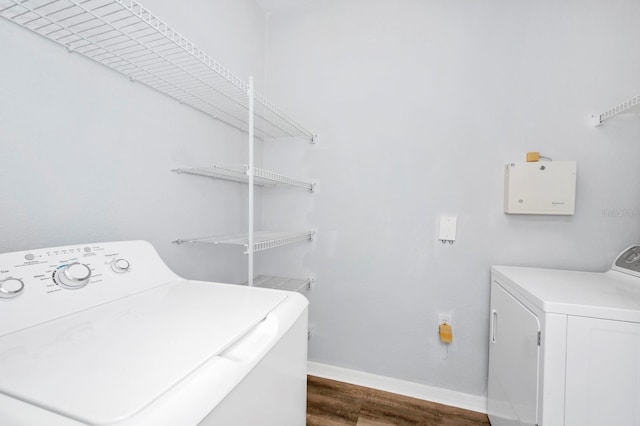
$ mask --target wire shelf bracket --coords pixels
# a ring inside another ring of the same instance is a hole
[[[103,65],[127,77],[132,81],[139,82],[248,134],[250,123],[248,119],[249,96],[255,100],[258,107],[255,112],[255,137],[261,139],[285,137],[303,138],[314,143],[318,137],[295,121],[262,95],[249,89],[249,85],[232,73],[139,3],[132,0],[0,0],[0,17],[17,24],[63,46],[70,52],[74,52]]]
[[[620,114],[640,114],[640,95],[638,95],[620,104],[615,106],[604,112],[597,114],[591,115],[591,119],[592,125],[597,126],[604,124],[605,121],[610,119]]]

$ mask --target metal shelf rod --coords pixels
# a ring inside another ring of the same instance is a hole
[[[253,287],[254,269],[254,188],[255,179],[254,160],[254,135],[253,131],[254,127],[254,102],[253,77],[249,77],[249,84],[248,92],[249,100],[249,136],[248,140],[249,148],[249,165],[247,170],[249,187],[248,191],[249,195],[248,228],[248,243],[246,252],[248,255],[248,285]]]

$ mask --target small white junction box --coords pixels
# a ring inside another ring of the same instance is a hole
[[[576,173],[576,161],[546,161],[541,162],[511,163],[507,164],[505,170],[504,212],[510,214],[574,215],[575,211]]]

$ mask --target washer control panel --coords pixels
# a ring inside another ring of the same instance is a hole
[[[0,335],[63,316],[180,279],[164,263],[151,245],[143,241],[118,242],[58,247],[0,254],[0,309],[3,319],[0,323]]]
[[[612,269],[622,272],[637,276],[640,276],[640,245],[630,247],[621,253],[615,261]]]

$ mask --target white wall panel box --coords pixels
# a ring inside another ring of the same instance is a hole
[[[545,162],[511,163],[506,165],[505,172],[504,212],[509,214],[573,215],[575,212],[576,174],[577,169],[575,161],[546,161]]]

